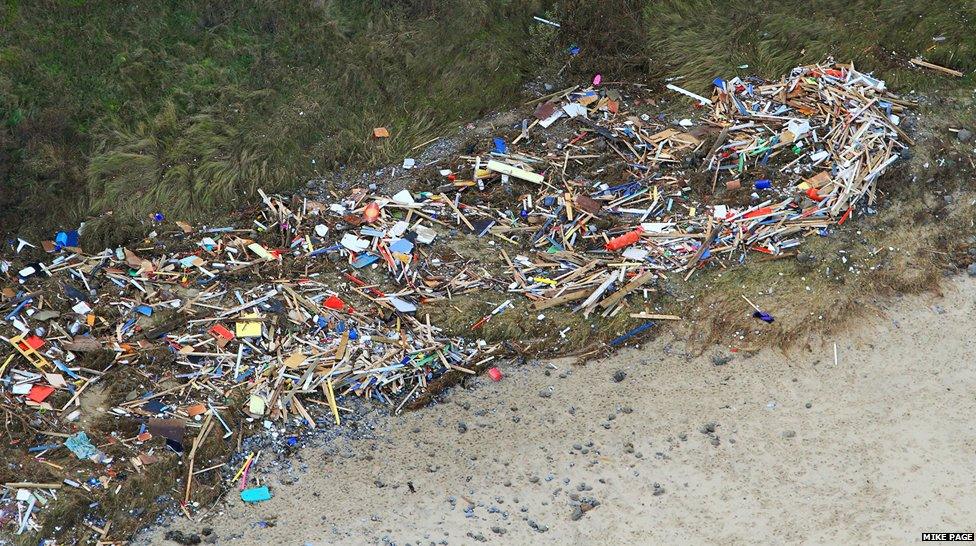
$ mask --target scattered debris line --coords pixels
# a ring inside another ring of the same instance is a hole
[[[671,273],[687,278],[710,264],[733,265],[753,253],[777,256],[875,204],[878,180],[913,141],[899,126],[910,104],[886,91],[884,82],[842,63],[798,67],[780,81],[715,79],[710,99],[669,83],[679,100],[691,99],[703,118],[672,123],[626,112],[623,96],[610,87],[568,88],[533,103],[533,117],[511,141],[495,136],[489,148],[448,160],[421,188],[402,188],[388,195],[374,188],[355,188],[330,203],[261,193],[261,206],[244,226],[196,227],[177,221],[173,232],[151,234],[142,247],[83,252],[78,231],[62,232],[39,246],[22,240],[9,244],[13,261],[0,261],[7,279],[0,301],[3,330],[0,372],[3,411],[21,426],[23,445],[38,461],[66,446],[75,458],[114,476],[120,467],[139,473],[166,448],[188,460],[179,497],[188,515],[198,475],[225,466],[197,460],[206,443],[228,440],[242,419],[312,428],[341,423],[349,397],[374,400],[398,411],[447,373],[470,375],[485,370],[498,382],[511,348],[475,337],[495,318],[527,299],[536,311],[560,306],[585,315],[624,316],[642,321],[614,335],[608,346],[618,347],[679,316],[634,309],[631,303]],[[89,484],[66,477],[62,483],[22,480],[6,484],[0,506],[0,521],[17,534],[40,528],[36,514],[63,488],[107,487],[112,477]],[[134,390],[123,400],[112,400],[108,415],[137,427],[134,435],[89,438],[81,424],[83,393],[106,378],[126,375],[153,387]],[[475,292],[503,294],[469,330],[471,337],[449,336],[424,309],[425,304]],[[441,242],[457,234],[480,240],[504,259],[505,267],[494,271],[454,253]],[[720,203],[697,201],[682,170],[695,156]],[[260,502],[272,496],[266,486],[246,487],[257,454],[249,456],[233,479],[246,502]],[[622,166],[608,177],[579,177],[577,168],[600,160]],[[556,145],[534,137],[558,122],[572,134]],[[316,421],[307,404],[321,405],[329,419]],[[772,323],[773,317],[746,299],[760,320]],[[373,138],[389,138],[389,130],[377,127]],[[99,522],[100,537],[108,535],[108,523]],[[156,229],[169,226],[159,212]],[[403,168],[424,168],[411,158]]]

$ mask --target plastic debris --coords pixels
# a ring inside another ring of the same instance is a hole
[[[249,503],[255,503],[270,500],[272,497],[270,492],[267,486],[262,486],[243,490],[240,494],[242,501]]]
[[[85,432],[81,431],[68,437],[65,441],[65,446],[79,459],[90,459],[99,455],[100,451],[92,444]]]
[[[37,416],[80,460],[107,461],[94,445],[111,445],[120,462],[108,470],[83,463],[92,476],[67,476],[63,485],[111,492],[132,482],[116,479],[117,471],[140,472],[165,456],[181,461],[182,506],[191,511],[195,472],[219,472],[226,460],[207,460],[212,442],[266,430],[280,438],[300,437],[296,430],[335,426],[355,407],[348,399],[359,398],[397,410],[424,403],[437,386],[456,377],[485,372],[496,382],[507,359],[515,360],[520,339],[488,344],[501,315],[543,332],[547,347],[556,348],[572,337],[596,336],[601,319],[624,319],[610,348],[637,341],[659,321],[681,319],[652,308],[673,276],[689,278],[700,270],[732,267],[748,259],[786,257],[810,235],[823,236],[875,206],[878,180],[913,142],[901,127],[911,105],[887,91],[883,82],[848,65],[827,63],[799,67],[778,79],[717,75],[709,97],[668,88],[692,99],[684,119],[637,109],[629,89],[615,89],[598,75],[591,83],[547,94],[524,110],[525,121],[452,157],[424,160],[426,168],[408,174],[391,164],[393,186],[371,183],[330,188],[330,193],[285,196],[264,194],[245,218],[219,226],[156,225],[152,243],[109,249],[87,249],[78,231],[57,232],[51,241],[11,241],[1,263],[0,326],[7,351],[0,358],[0,381],[9,406],[28,422]],[[122,374],[133,382],[106,402],[106,417],[133,425],[133,430],[75,432],[87,408],[81,394]],[[225,477],[251,499],[252,475],[262,455],[242,451]],[[445,329],[445,314],[475,304],[477,321]],[[15,503],[22,524],[42,509],[30,491]],[[594,333],[556,322],[562,311],[590,317]],[[50,448],[52,438],[17,438],[24,449]],[[768,324],[774,317],[753,305],[752,315]],[[710,181],[711,192],[690,188],[699,179]],[[474,252],[457,252],[457,242],[478,246]],[[402,168],[418,166],[408,157]]]

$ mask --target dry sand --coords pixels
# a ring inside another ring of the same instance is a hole
[[[685,355],[682,343],[669,337],[581,367],[558,361],[509,369],[499,384],[482,377],[447,396],[447,403],[395,418],[377,420],[374,438],[301,451],[287,473],[280,462],[263,464],[260,478],[272,488],[273,500],[247,507],[236,496],[198,523],[181,520],[143,534],[141,542],[159,544],[170,528],[193,532],[212,526],[217,543],[254,544],[478,544],[578,544],[850,542],[899,543],[919,541],[922,531],[976,531],[976,426],[976,279],[959,278],[946,283],[944,296],[905,297],[851,331],[787,355],[771,350],[716,365],[712,357],[733,354],[719,347],[698,358]],[[577,506],[593,499],[600,504],[580,516]],[[627,374],[619,383],[613,377],[618,370]]]

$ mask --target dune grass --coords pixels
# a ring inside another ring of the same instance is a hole
[[[784,73],[796,64],[815,62],[830,54],[841,60],[853,60],[864,69],[878,71],[892,86],[906,90],[912,86],[929,84],[938,75],[907,67],[905,60],[920,53],[932,61],[971,71],[976,67],[976,37],[968,30],[976,20],[976,5],[951,1],[913,2],[882,0],[840,1],[824,0],[806,3],[800,8],[785,2],[730,2],[724,13],[714,9],[716,3],[699,1],[677,2],[654,19],[658,37],[652,46],[662,48],[667,44],[669,62],[678,63],[688,75],[708,73],[723,66],[746,64],[757,73],[771,75]],[[700,25],[681,25],[680,21],[699,13]],[[688,50],[694,44],[696,51]]]
[[[356,0],[116,2],[84,0],[6,0],[0,8],[0,234],[43,233],[89,220],[89,242],[107,243],[144,233],[147,216],[156,211],[198,221],[250,201],[255,188],[286,191],[312,179],[401,159],[410,148],[465,121],[520,102],[522,85],[540,73],[553,84],[558,74],[575,82],[602,71],[605,81],[636,80],[659,84],[664,77],[680,77],[683,86],[702,91],[715,76],[756,73],[771,77],[830,54],[878,72],[900,91],[946,85],[944,76],[910,67],[906,60],[917,55],[970,74],[952,85],[970,85],[976,64],[976,5],[945,0],[920,3],[903,0],[819,0],[808,2],[760,0],[684,0],[573,2],[562,0],[404,0]],[[388,126],[393,138],[379,142],[369,139],[372,126]],[[563,23],[559,30],[532,22],[535,13]],[[582,53],[570,60],[565,48],[579,44]]]
[[[519,87],[530,71],[525,34],[538,2],[414,0],[404,2],[372,1],[125,2],[43,0],[28,2],[7,1],[0,9],[0,149],[4,187],[0,201],[3,231],[10,232],[27,222],[43,229],[69,225],[88,216],[104,220],[110,210],[117,224],[142,219],[155,210],[189,216],[229,209],[257,188],[285,189],[353,164],[365,166],[397,157],[431,135],[518,98]],[[388,126],[393,137],[380,144],[368,137],[373,126]]]

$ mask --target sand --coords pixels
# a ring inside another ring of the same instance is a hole
[[[904,297],[842,334],[787,353],[765,350],[749,357],[717,347],[700,356],[687,355],[682,342],[666,334],[650,344],[578,367],[558,360],[505,369],[506,377],[498,384],[483,376],[446,396],[446,402],[397,418],[378,419],[373,438],[305,449],[288,461],[268,461],[257,475],[273,490],[273,500],[246,506],[235,496],[195,523],[182,519],[144,533],[139,542],[159,544],[168,529],[196,532],[212,527],[210,542],[244,544],[478,544],[579,544],[848,542],[899,543],[919,541],[922,531],[976,531],[976,496],[972,495],[976,463],[976,278],[959,278],[947,282],[942,296]],[[620,382],[613,380],[617,370],[627,374]]]

